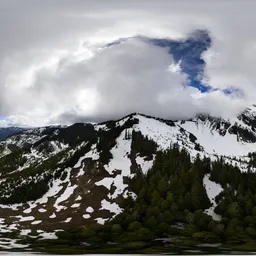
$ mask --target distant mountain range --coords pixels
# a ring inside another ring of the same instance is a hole
[[[0,128],[0,140],[2,140],[13,134],[20,132],[25,130],[25,128],[15,127],[2,127],[4,128]]]

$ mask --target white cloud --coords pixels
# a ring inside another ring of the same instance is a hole
[[[6,116],[6,120],[0,122],[21,125],[41,125],[60,122],[67,123],[75,121],[100,120],[117,117],[135,111],[169,118],[190,117],[199,112],[209,112],[215,115],[232,115],[240,111],[247,104],[256,101],[255,83],[256,37],[254,33],[255,16],[254,12],[256,5],[253,1],[246,1],[242,5],[240,1],[163,1],[97,1],[49,1],[26,0],[22,2],[13,0],[3,0],[0,4],[0,29],[1,33],[0,50],[0,115]],[[206,63],[204,80],[215,88],[224,89],[228,87],[238,88],[244,92],[244,100],[231,95],[227,96],[218,90],[203,94],[194,88],[183,87],[186,77],[179,72],[179,68],[173,62],[167,50],[132,39],[109,48],[102,48],[104,44],[123,37],[131,37],[139,34],[151,37],[168,38],[182,38],[195,29],[208,29],[213,40],[212,46],[203,56]]]

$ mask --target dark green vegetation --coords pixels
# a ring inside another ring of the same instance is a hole
[[[157,145],[154,141],[150,140],[142,135],[141,132],[137,132],[133,131],[131,135],[129,134],[126,135],[128,139],[130,135],[132,139],[131,150],[132,154],[138,154],[142,157],[146,157],[145,160],[152,160],[153,158],[153,153],[154,155],[157,151]]]
[[[137,195],[136,201],[131,198],[125,199],[121,206],[125,209],[122,213],[103,225],[93,224],[89,226],[76,228],[56,233],[59,239],[55,241],[36,241],[32,246],[40,250],[54,252],[57,246],[69,252],[91,252],[95,251],[100,252],[150,252],[153,247],[158,252],[162,251],[167,252],[169,248],[154,247],[156,243],[155,238],[167,238],[167,244],[177,247],[183,246],[192,247],[202,243],[221,243],[223,247],[247,251],[256,251],[256,245],[256,206],[256,191],[255,182],[256,174],[249,172],[244,174],[236,167],[224,163],[222,158],[212,163],[209,158],[200,159],[199,155],[192,164],[189,153],[175,145],[165,152],[157,152],[153,167],[146,175],[139,172],[133,179],[129,180],[129,184]],[[218,203],[216,212],[222,215],[222,221],[215,221],[203,211],[211,206],[203,184],[203,178],[206,174],[210,174],[210,179],[221,184],[224,189],[217,199]],[[136,148],[136,141],[140,139],[140,134],[135,134],[134,151]],[[67,242],[71,247],[67,248]],[[148,143],[147,138],[144,143]]]
[[[22,175],[18,172],[14,172],[13,174],[9,174],[6,178],[5,182],[5,186],[0,186],[0,203],[7,204],[26,202],[30,200],[35,200],[39,198],[48,191],[50,185],[52,180],[59,178],[65,179],[66,172],[64,170],[69,167],[73,167],[80,157],[87,153],[90,149],[92,144],[88,143],[81,147],[73,154],[68,154],[68,150],[62,151],[56,155],[38,165],[34,165],[30,166],[22,171]],[[60,160],[65,159],[65,162]]]

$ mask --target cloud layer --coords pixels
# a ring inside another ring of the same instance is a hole
[[[241,6],[241,2],[199,1],[152,1],[129,2],[111,1],[53,1],[48,0],[42,1],[27,0],[23,1],[3,0],[0,4],[0,29],[2,37],[0,43],[0,114],[4,119],[0,121],[0,125],[20,125],[37,126],[60,123],[64,124],[80,121],[99,121],[120,117],[131,112],[139,112],[171,119],[188,118],[200,112],[221,116],[235,115],[247,105],[256,101],[255,85],[256,79],[254,69],[256,57],[256,35],[252,32],[255,21],[253,10],[256,6],[251,0]],[[154,38],[168,38],[172,40],[184,41],[192,31],[205,28],[211,35],[211,47],[202,54],[205,65],[202,81],[215,89],[203,94],[198,88],[186,87],[188,76],[173,59],[167,49],[134,37],[138,35]],[[121,38],[131,38],[107,48],[106,45]],[[228,88],[232,93],[227,95],[221,91]]]

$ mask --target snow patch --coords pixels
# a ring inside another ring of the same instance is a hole
[[[20,233],[21,236],[27,236],[30,232],[31,234],[31,230],[29,229],[22,229]]]
[[[174,143],[178,142],[177,138],[181,135],[179,127],[175,126],[170,126],[165,123],[160,121],[153,118],[149,118],[139,115],[137,115],[133,117],[137,119],[138,119],[139,123],[134,126],[134,130],[136,131],[140,131],[141,132],[143,136],[147,137],[157,143],[159,151],[160,150],[165,150],[169,148],[170,148],[171,141],[173,143]]]
[[[58,238],[55,234],[55,232],[45,232],[40,234],[40,238],[45,239],[58,239]]]
[[[112,185],[113,184],[116,188],[112,196],[109,192],[108,197],[111,199],[117,198],[118,196],[123,194],[125,190],[128,186],[127,184],[124,184],[123,177],[128,177],[132,178],[135,174],[131,174],[131,169],[130,171],[131,164],[131,160],[130,162],[129,156],[131,149],[131,139],[126,139],[125,136],[126,133],[132,133],[132,129],[131,128],[129,129],[123,130],[120,135],[116,140],[116,146],[111,149],[111,154],[112,152],[113,157],[110,161],[109,164],[104,166],[107,171],[110,175],[113,175],[114,171],[118,170],[122,173],[115,176],[117,177],[106,177],[99,181],[95,183],[98,186],[103,186],[110,190]]]
[[[38,209],[38,211],[42,213],[48,211],[45,209],[42,208]]]
[[[50,218],[56,218],[56,214],[54,213],[50,216],[48,217]]]
[[[90,213],[94,212],[94,209],[91,207],[87,207],[86,212]]]
[[[104,198],[101,202],[101,206],[100,210],[107,210],[113,213],[115,213],[115,215],[113,216],[115,216],[121,213],[123,209],[119,207],[121,206],[117,205],[119,204],[113,203],[110,202],[105,199]]]
[[[72,219],[72,217],[67,218],[64,222],[66,223],[69,223]]]
[[[104,223],[108,220],[110,219],[107,218],[98,218],[94,219],[96,220],[98,224],[104,225]]]
[[[93,146],[92,144],[91,150],[84,155],[85,156],[80,157],[80,158],[76,164],[75,164],[74,168],[80,168],[81,174],[80,174],[81,176],[83,171],[81,171],[83,168],[83,163],[84,159],[88,158],[92,158],[92,160],[98,160],[99,158],[99,153],[97,151],[96,144],[94,144]]]
[[[37,220],[30,223],[33,225],[36,225],[41,223],[43,221],[41,220]]]
[[[80,195],[75,199],[75,201],[79,201],[83,199],[82,198]]]
[[[101,180],[95,183],[96,186],[103,186],[107,188],[109,190],[110,190],[113,183],[114,178],[107,177],[105,178],[104,178]]]
[[[215,199],[215,198],[219,193],[223,191],[223,189],[219,184],[214,182],[209,179],[210,175],[208,174],[206,174],[203,179],[203,184],[205,187],[207,194],[208,197],[213,205],[208,209],[204,211],[209,215],[212,216],[213,220],[219,221],[221,220],[221,216],[215,213],[214,210],[217,205]]]
[[[32,221],[36,218],[34,216],[30,216],[24,217],[20,215],[19,215],[17,216],[16,217],[16,218],[20,218],[19,222]]]
[[[91,218],[90,214],[84,214],[83,217],[85,219],[87,219]]]
[[[77,208],[82,204],[80,203],[76,203],[72,205],[71,208]]]
[[[23,213],[29,214],[30,212],[31,214],[32,209],[30,208],[28,208],[24,210]]]
[[[116,140],[116,146],[110,150],[114,158],[110,160],[109,164],[104,166],[105,168],[109,173],[109,174],[113,174],[114,169],[115,170],[121,170],[123,176],[130,176],[131,174],[130,169],[131,163],[129,157],[128,159],[128,154],[130,154],[131,148],[131,140],[129,139],[130,140],[125,139],[125,133],[127,132],[131,133],[133,129],[125,129]]]
[[[137,156],[136,158],[136,162],[139,166],[140,164],[141,169],[143,173],[143,174],[147,174],[148,170],[152,168],[153,164],[153,160],[148,160],[150,161],[145,160],[145,157],[143,157]]]
[[[71,185],[70,180],[70,176],[71,168],[67,168],[68,174],[64,182],[69,181],[67,186],[65,190],[62,195],[60,195],[57,199],[54,204],[54,208],[55,207],[57,212],[58,212],[66,208],[65,206],[59,205],[61,203],[67,200],[74,192],[74,190],[79,186],[76,184],[72,186]]]

